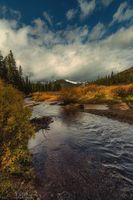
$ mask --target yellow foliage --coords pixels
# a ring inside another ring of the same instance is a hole
[[[33,100],[38,101],[62,101],[67,104],[68,103],[81,103],[98,102],[109,101],[118,100],[124,97],[127,99],[133,99],[133,84],[125,85],[117,85],[109,86],[97,85],[91,84],[93,85],[87,84],[89,85],[83,85],[78,87],[66,88],[62,90],[59,92],[37,92],[32,94],[32,96]]]
[[[37,93],[33,93],[32,96],[33,100],[38,101],[58,101],[59,99],[60,92],[35,92]]]
[[[1,170],[7,171],[9,172],[13,172],[20,167],[20,160],[23,160],[25,156],[27,156],[28,153],[27,148],[28,139],[34,134],[34,130],[30,123],[30,121],[31,113],[29,109],[24,107],[23,98],[20,92],[19,92],[11,86],[10,85],[6,85],[1,82],[0,83],[0,139],[1,143],[0,156],[0,162]]]
[[[60,97],[59,99],[65,103],[77,103],[75,102],[83,103],[94,102],[111,101],[119,99],[123,99],[121,98],[130,96],[130,100],[132,96],[133,98],[133,84],[128,84],[130,85],[119,85],[109,86],[89,85],[81,86],[73,88],[65,89],[60,93]]]

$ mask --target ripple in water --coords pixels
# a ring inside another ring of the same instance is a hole
[[[87,113],[74,112],[70,113],[64,113],[61,107],[57,105],[50,105],[46,103],[42,103],[39,105],[34,107],[33,112],[33,117],[48,116],[52,116],[55,122],[50,125],[50,130],[43,132],[41,131],[36,134],[35,138],[30,139],[29,144],[29,148],[33,156],[34,165],[37,173],[38,179],[37,187],[42,199],[49,200],[70,200],[68,199],[77,200],[133,200],[133,126],[103,117],[97,116]]]

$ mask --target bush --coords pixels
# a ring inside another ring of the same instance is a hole
[[[126,97],[127,96],[127,92],[124,88],[120,87],[115,89],[114,88],[114,92],[116,96],[121,97]]]
[[[129,96],[133,96],[133,85],[132,85],[130,86],[129,86],[128,90],[128,94]]]
[[[76,103],[78,100],[78,94],[75,89],[65,89],[67,90],[63,90],[60,96],[59,100],[63,102],[65,104]]]
[[[119,86],[114,89],[113,88],[113,93],[117,96],[123,98],[130,96],[132,96],[133,94],[133,85],[127,85],[125,86]]]

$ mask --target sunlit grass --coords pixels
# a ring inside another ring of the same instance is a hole
[[[33,93],[33,100],[40,101],[61,101],[65,103],[65,104],[74,103],[95,103],[113,101],[125,100],[129,101],[133,101],[133,84],[128,84],[130,85],[115,85],[111,86],[93,85],[88,85],[64,89],[59,92],[47,92]]]
[[[36,101],[58,101],[59,99],[59,97],[60,93],[58,92],[37,92],[32,94],[32,99]]]

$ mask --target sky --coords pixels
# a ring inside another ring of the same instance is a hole
[[[133,0],[19,0],[0,0],[0,50],[4,56],[7,55],[10,49],[13,51],[18,66],[21,65],[25,74],[29,75],[32,80],[44,80],[67,79],[75,81],[83,81],[96,79],[96,77],[105,75],[113,71],[118,72],[127,68],[133,66]]]

